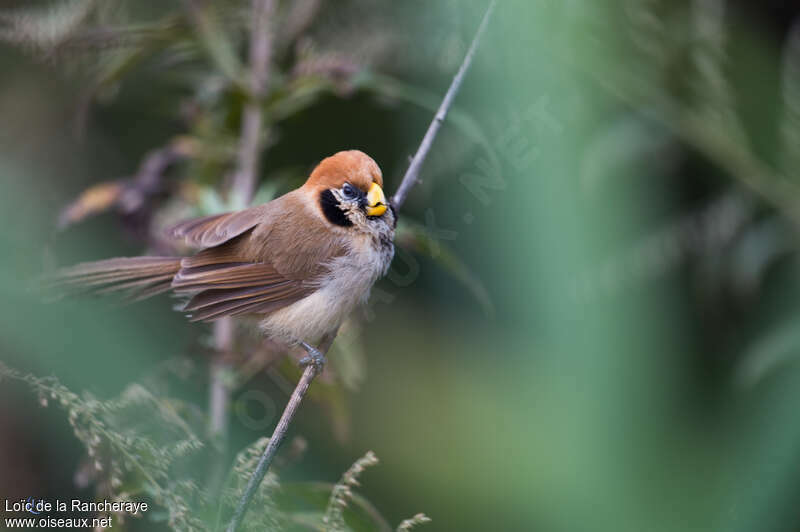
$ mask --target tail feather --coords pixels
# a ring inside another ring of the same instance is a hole
[[[60,292],[72,295],[81,293],[98,294],[117,293],[134,300],[140,300],[169,290],[174,276],[180,268],[181,257],[146,257],[117,258],[79,264],[58,271],[45,283]]]

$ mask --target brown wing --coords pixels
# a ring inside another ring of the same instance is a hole
[[[173,290],[193,296],[183,309],[190,313],[192,321],[209,321],[223,316],[255,313],[269,313],[291,304],[311,294],[316,288],[319,277],[325,274],[328,261],[345,252],[345,247],[341,237],[334,234],[302,203],[307,200],[298,190],[264,205],[236,213],[187,222],[181,225],[177,233],[191,243],[214,246],[182,260],[180,269],[172,283]],[[243,212],[248,214],[236,220]]]
[[[312,279],[325,272],[327,263],[346,252],[346,242],[350,235],[344,230],[333,228],[319,213],[318,199],[314,193],[306,193],[301,189],[292,192],[266,205],[276,207],[266,210],[264,217],[265,223],[257,225],[249,235],[245,252],[249,256],[261,258],[272,264],[276,271],[287,278],[297,280]]]
[[[269,313],[299,300],[313,292],[314,287],[301,281],[289,280],[277,273],[273,267],[267,263],[259,263],[235,261],[225,253],[209,253],[219,250],[215,248],[211,250],[206,250],[195,256],[183,259],[180,270],[172,282],[172,288],[179,294],[183,293],[192,295],[183,310],[189,313],[192,321],[208,321],[224,316],[231,316],[248,313]]]
[[[208,216],[185,221],[175,226],[169,231],[174,238],[184,238],[187,245],[195,247],[206,248],[219,245],[242,234],[257,225],[263,217],[265,209],[269,203],[235,212]]]

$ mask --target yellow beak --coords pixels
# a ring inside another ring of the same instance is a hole
[[[367,202],[367,207],[366,212],[368,216],[381,216],[387,209],[386,200],[382,188],[377,183],[373,182],[366,196]]]

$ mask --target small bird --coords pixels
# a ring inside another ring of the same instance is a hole
[[[171,228],[171,234],[201,251],[189,257],[144,256],[112,259],[80,264],[58,271],[55,278],[62,285],[98,293],[123,292],[137,300],[170,290],[188,300],[182,309],[194,321],[210,321],[227,316],[259,315],[261,330],[270,338],[291,345],[300,344],[309,354],[300,363],[313,364],[319,371],[326,359],[312,344],[332,335],[352,310],[367,298],[374,282],[386,273],[394,254],[393,240],[397,219],[395,210],[384,196],[382,171],[372,158],[357,149],[337,153],[319,162],[303,186],[264,204],[238,211],[189,220]]]

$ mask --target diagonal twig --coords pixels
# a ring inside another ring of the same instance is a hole
[[[418,149],[392,200],[392,204],[398,209],[404,202],[409,192],[417,182],[421,167],[462,83],[465,74],[469,68],[478,45],[497,1],[491,0],[468,51]],[[236,532],[247,511],[249,503],[265,476],[273,459],[285,436],[289,426],[304,396],[317,373],[313,365],[309,365],[304,371],[265,449],[228,526],[227,532]],[[334,332],[318,349],[322,354],[326,354],[336,336]]]
[[[264,451],[237,507],[233,517],[227,529],[228,532],[235,532],[240,524],[246,512],[251,499],[260,485],[279,447],[284,439],[290,423],[311,383],[318,373],[313,364],[309,364],[305,369],[288,402]],[[323,354],[327,353],[335,338],[337,332],[333,332],[317,349]]]
[[[428,129],[401,182],[391,201],[397,211],[401,207],[412,187],[418,183],[421,168],[429,152],[435,138],[461,86],[463,79],[471,64],[474,55],[496,4],[496,0],[491,0],[477,31],[459,69],[453,79]]]

